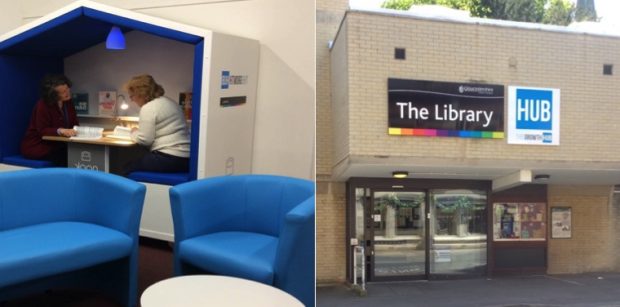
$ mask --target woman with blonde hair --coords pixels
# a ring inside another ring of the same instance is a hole
[[[164,95],[165,91],[150,75],[140,75],[134,77],[125,84],[125,88],[129,95],[130,99],[140,107],[139,118],[139,126],[132,129],[131,139],[140,145],[149,147],[149,152],[141,158],[128,164],[124,171],[126,175],[134,171],[173,172],[187,172],[189,168],[189,161],[190,143],[189,134],[183,111],[177,103]]]

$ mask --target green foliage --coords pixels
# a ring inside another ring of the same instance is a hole
[[[512,0],[507,2],[504,11],[505,17],[500,19],[527,22],[534,22],[538,23],[542,22],[545,10],[544,7],[546,1],[542,0],[537,0],[533,1],[529,0]]]
[[[386,8],[400,10],[408,10],[413,4],[413,0],[386,0],[381,6],[382,8]]]
[[[506,20],[564,25],[568,25],[573,19],[575,8],[573,4],[568,0],[386,0],[382,5],[383,8],[387,8],[403,10],[408,10],[412,5],[429,4],[435,4],[457,9],[466,10],[470,12],[471,16]],[[594,7],[593,0],[578,0],[583,3],[582,15],[596,20],[596,14]]]
[[[462,212],[467,211],[473,209],[475,205],[470,197],[463,195],[456,197],[453,203],[447,202],[443,203],[438,201],[437,206],[441,211],[442,213],[446,213],[451,214],[457,212]]]
[[[379,209],[382,210],[387,206],[389,206],[395,209],[402,208],[409,208],[407,207],[415,208],[419,206],[424,201],[421,196],[417,196],[412,199],[408,200],[403,200],[399,199],[395,192],[385,195],[375,199],[375,206],[378,206]]]
[[[594,0],[578,0],[577,3],[575,15],[575,20],[578,21],[597,21],[597,15],[594,4]]]
[[[407,10],[413,5],[440,5],[452,8],[458,9],[469,10],[473,3],[481,2],[479,0],[386,0],[381,7],[386,8],[402,10]]]
[[[561,25],[565,26],[571,23],[575,12],[575,7],[572,3],[567,0],[551,0],[548,7],[545,12],[542,22],[546,24],[550,24]]]

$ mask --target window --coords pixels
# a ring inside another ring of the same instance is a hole
[[[406,49],[404,48],[395,48],[394,58],[396,59],[405,60],[406,58]]]
[[[546,203],[494,203],[493,208],[493,227],[494,241],[528,240],[539,241],[544,241],[546,238],[546,213]]]
[[[611,64],[604,64],[603,69],[603,74],[606,75],[613,75],[613,65]]]

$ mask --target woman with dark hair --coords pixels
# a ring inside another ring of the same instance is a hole
[[[125,175],[138,170],[160,172],[187,172],[189,168],[189,149],[190,145],[189,134],[183,111],[178,103],[169,98],[164,96],[164,89],[149,75],[141,75],[132,78],[125,86],[130,98],[141,108],[139,114],[139,127],[131,130],[131,140],[143,146],[149,147],[149,153],[139,159],[128,164],[125,168]]]
[[[69,137],[77,135],[72,126],[79,125],[75,110],[71,98],[71,93],[70,88],[72,83],[66,76],[58,74],[49,74],[44,77],[40,86],[40,99],[36,104],[32,113],[29,125],[21,144],[21,153],[25,158],[35,159],[48,160],[59,166],[67,166],[67,153],[66,144],[62,142],[43,141],[42,136],[62,136]]]

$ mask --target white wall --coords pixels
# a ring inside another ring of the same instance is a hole
[[[99,44],[66,58],[65,63],[65,73],[73,82],[72,93],[89,93],[89,114],[98,114],[98,91],[115,91],[119,94],[123,94],[131,108],[119,115],[128,116],[137,116],[139,112],[138,106],[131,102],[127,93],[123,91],[123,86],[131,77],[142,74],[150,74],[160,84],[164,87],[165,95],[178,102],[180,92],[192,91],[194,46],[158,37],[138,31],[131,31],[125,35],[127,49],[110,51],[105,48],[105,43]],[[105,63],[104,65],[92,65],[92,59]]]
[[[253,173],[279,174],[305,178],[314,178],[314,138],[315,112],[314,108],[315,74],[314,38],[315,34],[315,6],[313,0],[236,0],[231,1],[213,0],[175,0],[99,0],[98,2],[224,33],[255,39],[261,42],[259,73],[259,82],[254,144]],[[7,9],[13,9],[23,23],[30,21],[72,2],[68,0],[23,0]],[[4,15],[11,15],[6,11],[2,10]]]

